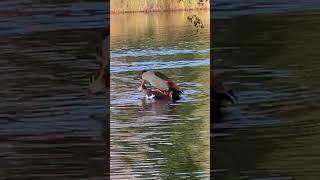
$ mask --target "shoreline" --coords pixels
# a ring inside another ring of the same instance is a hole
[[[115,1],[110,1],[110,14],[136,13],[142,13],[163,12],[185,11],[206,10],[210,10],[210,1],[208,0],[125,0],[119,1],[113,0]]]
[[[182,9],[184,8],[178,9],[167,9],[165,10],[161,9],[145,10],[132,10],[124,11],[110,10],[110,14],[114,15],[117,14],[122,14],[139,13],[150,13],[167,12],[180,12],[187,11],[185,12],[196,11],[210,11],[210,8],[206,8],[208,7],[204,8],[192,8]]]

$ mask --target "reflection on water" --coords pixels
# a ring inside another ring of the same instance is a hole
[[[210,153],[209,144],[209,97],[209,12],[197,12],[205,24],[205,29],[198,33],[194,27],[188,22],[187,17],[191,12],[183,12],[181,13],[127,14],[111,15],[111,64],[110,68],[111,74],[111,152],[111,179],[176,179],[180,178],[193,179],[209,179],[209,157]],[[182,99],[174,103],[169,101],[151,101],[144,99],[143,94],[137,90],[141,76],[141,70],[158,70],[168,75],[181,86],[184,91]]]
[[[213,48],[215,69],[220,78],[236,91],[239,99],[236,105],[223,109],[225,115],[220,122],[213,125],[214,137],[214,174],[216,179],[252,179],[267,178],[290,179],[317,179],[320,175],[320,144],[318,140],[320,136],[320,132],[318,126],[320,85],[319,63],[320,41],[319,30],[320,12],[295,12],[267,15],[235,17],[215,20],[214,31],[215,42]]]
[[[106,110],[105,95],[90,97],[86,95],[88,83],[88,78],[96,68],[98,62],[95,56],[99,33],[103,26],[104,18],[94,29],[75,21],[68,23],[68,19],[76,12],[82,12],[84,6],[93,9],[102,3],[84,3],[82,6],[80,1],[72,1],[55,3],[48,3],[32,2],[32,9],[27,1],[21,1],[1,1],[0,58],[0,81],[1,85],[0,94],[1,99],[0,110],[0,178],[10,179],[105,179],[106,168],[105,163],[105,122]],[[66,8],[65,14],[61,14],[55,21],[52,14],[46,15],[47,11],[54,13],[61,11],[61,6]],[[95,19],[97,24],[100,15],[93,13],[87,21]],[[64,30],[59,30],[50,27],[58,26],[66,23]],[[48,26],[38,22],[42,17]],[[82,21],[81,16],[76,19]]]

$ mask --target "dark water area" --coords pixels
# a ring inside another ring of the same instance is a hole
[[[0,35],[23,33],[22,34],[46,31],[53,31],[71,29],[87,29],[100,27],[106,25],[109,21],[108,17],[109,11],[108,3],[104,0],[88,1],[73,0],[59,1],[53,1],[47,0],[43,1],[33,0],[18,0],[14,1],[8,0],[4,0],[0,2]]]
[[[105,95],[87,96],[88,79],[97,68],[98,61],[95,56],[101,30],[106,26],[106,10],[105,1],[75,1],[0,1],[0,81],[1,85],[0,94],[1,99],[0,110],[0,179],[106,179],[106,121],[108,116]]]
[[[209,11],[194,12],[118,14],[111,15],[111,35],[110,90],[111,94],[110,151],[111,179],[209,179],[210,165],[210,122],[210,75],[209,46],[210,24]],[[177,102],[168,101],[154,101],[145,99],[145,95],[137,90],[141,77],[142,70],[152,70],[159,71],[167,75],[179,85],[185,91]],[[199,33],[194,26],[188,21],[187,16],[197,13],[202,20],[205,27]]]
[[[282,1],[276,0],[260,1],[254,0],[221,0],[217,1],[211,1],[211,10],[214,13],[211,13],[211,17],[218,18],[224,18],[240,16],[249,15],[261,15],[266,14],[285,13],[295,11],[307,11],[318,10],[320,7],[320,1],[316,0],[280,0]]]
[[[228,87],[233,89],[238,96],[238,100],[236,104],[222,109],[224,116],[211,126],[212,137],[211,142],[214,179],[318,179],[320,166],[320,147],[319,114],[320,76],[319,71],[320,41],[319,28],[320,16],[319,5],[314,4],[311,12],[311,5],[301,2],[282,1],[277,3],[283,3],[282,7],[276,3],[270,4],[269,8],[261,6],[253,6],[253,1],[224,1],[217,4],[216,16],[212,16],[214,24],[211,28],[211,44],[212,49],[211,64],[219,79],[223,80]],[[283,9],[283,11],[272,11],[275,9]],[[227,7],[243,7],[239,9]],[[248,6],[241,6],[247,3]]]

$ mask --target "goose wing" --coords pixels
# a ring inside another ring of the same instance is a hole
[[[169,89],[176,91],[181,91],[180,89],[174,81],[173,81],[165,75],[162,73],[158,72],[154,72],[157,77],[158,75],[158,77],[167,81],[167,86],[168,84]]]
[[[158,72],[156,73],[152,71],[147,71],[142,74],[142,79],[147,81],[153,86],[159,89],[168,91],[169,90],[168,81],[169,78],[164,75],[163,74]]]
[[[147,81],[153,86],[159,89],[169,91],[169,90],[178,91],[180,92],[181,91],[177,84],[165,75],[163,73],[155,71],[147,71],[142,74],[142,79],[146,80]]]

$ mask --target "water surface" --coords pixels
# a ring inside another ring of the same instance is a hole
[[[210,98],[209,87],[209,12],[181,12],[179,13],[159,13],[143,14],[145,13],[111,15],[111,64],[110,68],[111,76],[111,121],[110,125],[111,131],[110,135],[111,141],[111,179],[118,179],[202,179],[209,179],[209,164],[210,160],[209,137],[210,126],[209,103]],[[172,78],[184,91],[181,100],[175,102],[165,101],[152,102],[145,99],[143,94],[137,90],[140,80],[142,70],[155,70],[163,72]],[[198,32],[187,19],[187,15],[198,14],[204,22],[205,28]]]
[[[290,8],[298,4],[285,1],[283,5],[287,10],[276,13],[268,8],[252,6],[253,11],[248,7],[242,9],[248,12],[247,16],[240,16],[221,10],[228,16],[216,16],[213,34],[213,66],[220,79],[224,80],[225,84],[234,89],[239,99],[236,104],[223,109],[224,117],[212,125],[213,139],[213,171],[215,179],[317,179],[320,175],[318,171],[320,167],[319,118],[320,112],[319,107],[320,81],[319,66],[319,44],[320,40],[319,31],[320,11],[310,11],[302,5],[300,9]],[[280,8],[275,4],[270,4],[270,7]],[[240,6],[238,2],[233,2],[233,6]],[[248,4],[252,1],[241,1]],[[237,10],[238,14],[241,15],[241,10]],[[314,10],[318,7],[315,3]]]
[[[1,1],[0,16],[0,74],[0,81],[1,85],[0,94],[1,99],[0,110],[0,178],[15,179],[106,179],[106,138],[106,104],[104,95],[90,97],[86,95],[89,77],[95,71],[98,62],[95,57],[99,33],[105,25],[105,13],[103,1],[90,2],[86,1],[45,2],[33,1]]]

